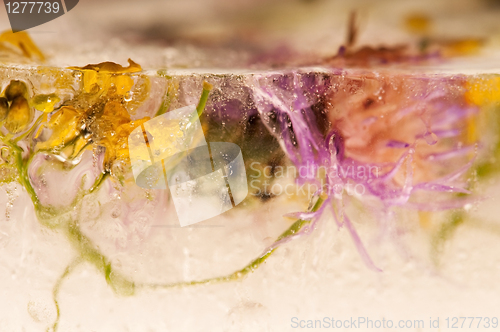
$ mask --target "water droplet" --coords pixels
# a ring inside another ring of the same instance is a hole
[[[425,141],[430,145],[432,145],[436,144],[438,140],[437,136],[433,133],[431,132],[427,132],[424,136]]]

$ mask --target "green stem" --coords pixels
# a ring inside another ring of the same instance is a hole
[[[277,238],[276,242],[280,241],[297,233],[302,227],[311,222],[311,220],[301,219],[299,219],[289,228]],[[327,198],[327,194],[321,194],[314,205],[311,209],[311,212],[316,212],[321,206]]]
[[[112,269],[109,259],[99,251],[89,238],[84,235],[80,229],[78,223],[74,221],[69,221],[65,230],[68,238],[73,246],[77,251],[82,259],[94,265],[105,277],[107,282],[117,294],[124,295],[133,295],[135,288],[135,284],[114,271]]]
[[[71,221],[58,226],[65,226],[66,235],[77,251],[80,258],[89,262],[95,266],[105,277],[107,281],[116,293],[130,295],[134,293],[134,284],[112,270],[109,260],[95,248],[94,244],[80,231],[78,223]],[[19,174],[19,180],[29,194],[32,201],[37,212],[43,209],[50,211],[50,207],[45,207],[41,205],[35,191],[30,182],[28,172],[28,165],[31,159],[23,160],[22,153],[22,149],[13,142],[7,141],[12,149],[16,159],[16,164]],[[109,173],[102,173],[95,181],[93,185],[86,193],[91,193],[98,189]],[[62,213],[67,212],[65,208]],[[74,201],[72,205],[77,204]],[[71,272],[68,269],[67,273]]]
[[[45,114],[43,114],[39,116],[35,122],[32,127],[23,134],[14,139],[13,142],[16,143],[30,135],[38,126],[41,122]]]
[[[92,187],[87,190],[87,193],[92,193],[100,187],[100,186],[109,175],[110,175],[109,172],[104,172],[99,175],[92,186]]]
[[[14,142],[8,141],[7,143],[12,149],[15,156],[16,164],[19,173],[19,177],[20,183],[24,186],[35,206],[35,209],[39,207],[40,203],[35,191],[31,184],[29,180],[28,170],[28,166],[30,158],[27,160],[23,159],[22,155],[23,153],[22,149]]]
[[[77,265],[85,260],[95,266],[99,272],[103,274],[107,282],[117,294],[126,295],[133,295],[137,286],[134,283],[114,271],[108,258],[100,252],[88,237],[83,234],[77,221],[71,219],[56,225],[58,229],[62,228],[71,244],[78,253],[78,257],[66,269],[54,286],[53,296],[57,311],[57,318],[52,330],[57,330],[60,314],[57,298],[63,280],[70,274]],[[270,257],[273,252],[282,244],[282,240],[293,236],[307,224],[311,223],[311,220],[299,219],[277,238],[273,247],[241,269],[231,274],[224,276],[195,281],[157,285],[143,284],[143,288],[154,288],[159,287],[163,288],[178,287],[236,280],[255,270]],[[41,206],[35,191],[30,182],[28,172],[28,166],[33,156],[26,159],[22,158],[23,151],[17,144],[18,140],[25,138],[34,130],[39,123],[39,118],[28,132],[15,141],[7,140],[15,155],[21,185],[23,185],[30,196],[37,212],[42,208],[50,211],[54,218],[58,214],[50,208]],[[202,94],[196,109],[199,117],[203,114],[212,86],[204,81]],[[100,175],[89,190],[82,192],[75,200],[85,194],[91,193],[98,189],[109,174],[105,173]],[[315,212],[320,208],[326,199],[326,195],[322,193],[310,211]]]
[[[250,263],[241,269],[229,275],[201,280],[166,284],[145,285],[141,285],[142,288],[178,288],[186,286],[190,286],[223,282],[232,281],[240,279],[249,273],[254,271],[271,256],[274,251],[281,245],[279,242],[289,237],[293,236],[305,226],[311,222],[311,220],[304,219],[300,219],[295,222],[276,239],[275,242],[276,246],[250,262]],[[320,208],[327,198],[326,194],[321,194],[320,196],[310,211],[315,213]]]
[[[200,100],[196,108],[197,109],[198,117],[201,117],[202,114],[206,105],[210,91],[213,89],[213,86],[207,82],[203,82],[203,89],[202,94],[200,98]]]
[[[431,256],[435,265],[438,266],[439,264],[439,258],[443,251],[443,247],[446,241],[450,239],[454,234],[459,227],[464,224],[465,220],[465,214],[461,211],[454,211],[451,215],[450,220],[442,224],[438,231],[433,237],[431,241]]]
[[[59,278],[54,286],[53,291],[53,300],[56,307],[56,312],[57,314],[56,319],[53,325],[51,330],[50,329],[46,330],[49,332],[52,331],[53,332],[57,331],[58,326],[60,318],[60,309],[58,301],[58,296],[62,283],[71,272],[81,263],[81,259],[77,258],[72,262],[68,265],[63,273]]]

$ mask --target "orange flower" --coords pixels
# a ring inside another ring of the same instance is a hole
[[[446,152],[456,148],[455,144],[462,141],[464,146],[469,143],[467,121],[471,118],[466,116],[456,121],[447,120],[448,114],[444,112],[454,108],[466,109],[468,105],[463,97],[464,84],[461,80],[449,81],[425,78],[411,78],[402,75],[398,76],[376,77],[369,75],[350,76],[338,85],[345,87],[332,94],[329,103],[331,108],[327,113],[332,124],[338,129],[345,141],[345,155],[361,162],[374,163],[395,163],[408,146],[416,142],[413,168],[415,181],[429,181],[445,174],[457,162],[443,161],[437,166],[429,156]],[[455,136],[452,140],[446,136],[439,138],[433,133],[453,132]]]

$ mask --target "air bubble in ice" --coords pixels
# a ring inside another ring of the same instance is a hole
[[[433,145],[437,143],[437,137],[434,133],[430,132],[426,132],[424,135],[424,138],[426,142],[430,145]]]
[[[125,94],[124,101],[129,102],[133,99],[132,97],[132,93],[130,92],[128,92]]]

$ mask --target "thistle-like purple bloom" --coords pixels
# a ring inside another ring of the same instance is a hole
[[[388,215],[393,207],[398,206],[421,210],[438,210],[459,208],[470,202],[470,198],[458,198],[455,193],[470,194],[464,177],[472,165],[474,154],[475,142],[468,141],[466,121],[477,111],[466,103],[463,97],[464,83],[462,78],[447,79],[436,77],[411,78],[395,74],[369,76],[357,73],[322,76],[297,73],[284,75],[280,74],[254,76],[252,84],[253,99],[259,113],[270,133],[278,139],[283,149],[295,166],[309,170],[297,178],[298,185],[304,182],[321,182],[322,188],[315,195],[326,194],[327,198],[322,207],[315,212],[297,213],[297,217],[312,221],[310,228],[318,221],[326,206],[331,207],[334,218],[340,227],[346,226],[359,252],[368,267],[380,271],[372,261],[354,227],[344,210],[344,205],[352,198],[343,191],[347,185],[358,186],[364,190],[355,197],[372,205],[374,197],[381,214]],[[320,168],[328,170],[321,180],[317,174]],[[418,192],[433,192],[432,197],[422,196]]]

